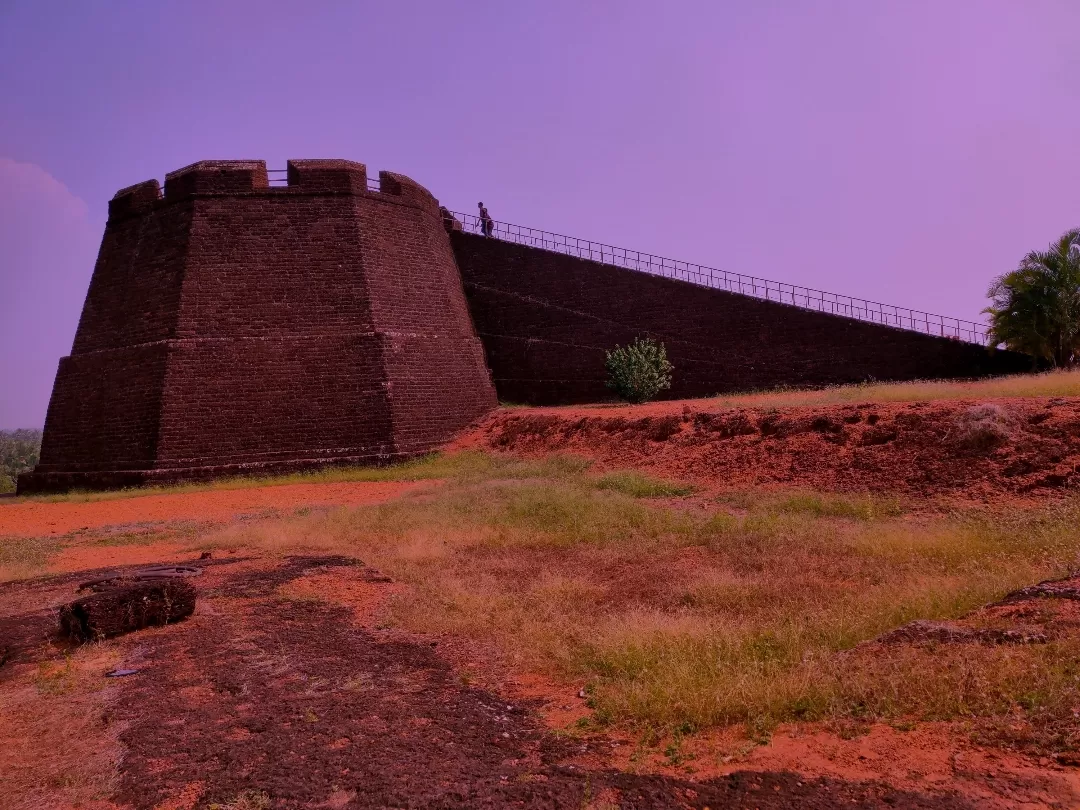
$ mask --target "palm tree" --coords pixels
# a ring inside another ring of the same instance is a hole
[[[1038,359],[1048,360],[1055,366],[1069,365],[1080,352],[1080,229],[1073,229],[1064,234],[1043,252],[1033,251],[1025,256],[1016,269],[997,278],[988,292],[993,304],[983,311],[990,315],[991,323],[989,334],[991,345],[1003,344],[1010,349],[1027,353]]]

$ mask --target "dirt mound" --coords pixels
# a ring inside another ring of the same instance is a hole
[[[658,403],[641,406],[501,409],[454,446],[497,450],[526,455],[572,452],[598,460],[604,467],[638,467],[665,477],[689,480],[710,488],[739,488],[755,486],[794,486],[836,491],[889,491],[921,496],[956,493],[976,498],[1044,493],[1068,489],[1080,482],[1080,398],[1024,398],[988,402],[876,403],[806,407],[721,409],[704,400]]]

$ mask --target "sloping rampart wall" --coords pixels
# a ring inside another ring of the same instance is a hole
[[[675,370],[673,385],[664,398],[682,398],[781,386],[819,386],[867,381],[981,376],[1031,370],[1031,358],[1002,350],[992,353],[977,345],[780,304],[454,230],[450,235],[474,322],[485,349],[497,392],[502,401],[535,404],[591,403],[612,397],[606,386],[605,351],[644,335],[663,341]]]

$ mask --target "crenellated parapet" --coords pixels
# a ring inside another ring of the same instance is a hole
[[[418,208],[436,217],[440,217],[438,201],[428,190],[407,176],[380,170],[378,187],[369,187],[367,169],[364,163],[338,159],[293,159],[286,162],[285,185],[271,184],[265,160],[211,160],[201,161],[168,173],[163,189],[155,178],[119,190],[109,204],[110,219],[123,219],[148,213],[162,207],[196,198],[268,196],[274,198],[301,195],[347,195]]]

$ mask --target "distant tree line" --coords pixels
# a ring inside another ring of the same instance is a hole
[[[20,473],[32,470],[38,461],[42,437],[41,430],[20,429],[12,431],[0,431],[0,493],[14,492],[17,477]]]
[[[1056,367],[1072,367],[1080,358],[1080,228],[1065,233],[1044,251],[1032,251],[1025,256],[1016,269],[995,279],[988,293],[992,303],[985,311],[991,318],[990,343],[1029,354]]]

